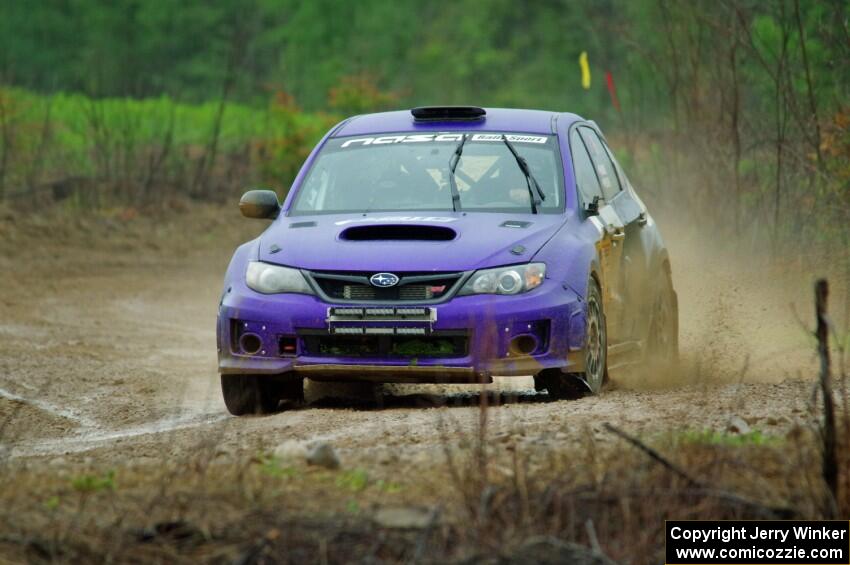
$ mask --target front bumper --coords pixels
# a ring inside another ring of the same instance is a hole
[[[395,346],[387,336],[370,339],[362,336],[363,350],[354,351],[349,336],[346,348],[335,348],[332,308],[355,306],[351,304],[331,304],[311,295],[291,294],[265,295],[254,292],[242,283],[233,283],[226,289],[220,305],[217,328],[219,371],[224,374],[279,374],[292,372],[315,380],[395,382],[450,382],[459,383],[488,382],[491,377],[529,375],[548,368],[557,368],[567,372],[581,370],[578,352],[583,347],[584,325],[584,302],[569,287],[547,279],[540,287],[528,293],[513,296],[479,295],[456,297],[444,303],[427,305],[434,313],[431,322],[393,323],[388,325],[426,328],[429,338],[451,341],[456,348],[449,354],[440,350],[419,354]],[[246,332],[258,338],[256,351],[248,355],[241,346],[240,339]],[[531,353],[518,352],[515,346],[519,336],[534,336]],[[416,308],[416,303],[398,302],[393,307]],[[388,305],[363,304],[364,309]]]

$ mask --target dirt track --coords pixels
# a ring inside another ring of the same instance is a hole
[[[3,274],[0,321],[0,458],[20,463],[150,462],[182,455],[211,444],[225,457],[272,448],[286,440],[330,440],[345,462],[363,466],[430,461],[441,440],[440,430],[472,429],[478,417],[478,397],[474,388],[428,387],[384,389],[380,398],[322,399],[305,408],[265,417],[230,418],[221,399],[215,361],[214,324],[222,274],[233,248],[263,227],[243,220],[229,209],[209,209],[156,224],[144,219],[35,220],[22,223],[0,210],[0,270]],[[788,307],[793,301],[806,324],[811,324],[810,277],[779,276],[699,251],[693,234],[671,239],[675,282],[681,303],[683,372],[666,382],[636,383],[621,374],[601,397],[555,403],[532,391],[530,378],[509,381],[490,417],[491,435],[513,435],[531,443],[565,445],[575,434],[594,433],[603,441],[616,441],[602,431],[602,422],[610,422],[634,433],[651,434],[687,428],[724,430],[731,415],[740,416],[766,434],[783,434],[806,417],[816,365],[811,344]]]

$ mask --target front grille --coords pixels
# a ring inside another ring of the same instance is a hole
[[[342,298],[349,300],[375,300],[377,295],[377,289],[361,285],[346,284],[342,283]],[[326,293],[335,298],[339,298],[340,285],[332,285],[328,286],[322,285]]]
[[[424,301],[437,300],[448,295],[464,273],[431,273],[427,274],[415,273],[395,273],[401,279],[396,286],[388,288],[376,287],[370,284],[369,277],[375,273],[327,272],[311,272],[311,276],[326,296],[332,299],[356,302],[363,301]]]
[[[410,285],[399,288],[399,300],[429,300],[435,298],[435,291],[440,296],[445,293],[446,286],[441,286],[411,285]]]
[[[309,334],[301,333],[301,338],[306,355],[321,357],[371,357],[394,358],[441,358],[462,357],[468,354],[468,336],[462,332],[444,332],[423,336],[371,335],[351,336],[347,335]]]
[[[444,285],[440,286],[428,285],[408,285],[391,289],[381,289],[367,285],[348,283],[344,283],[340,290],[339,286],[329,285],[328,289],[320,283],[325,293],[334,298],[342,298],[346,300],[360,301],[379,300],[396,300],[415,301],[430,300],[443,296],[448,288]]]

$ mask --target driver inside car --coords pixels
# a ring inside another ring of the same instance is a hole
[[[529,194],[524,175],[515,167],[506,166],[507,162],[506,157],[500,157],[494,171],[481,177],[470,189],[470,202],[478,207],[494,207],[519,205],[530,206]]]

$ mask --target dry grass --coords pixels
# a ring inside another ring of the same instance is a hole
[[[536,450],[519,443],[490,441],[485,428],[474,438],[446,439],[444,460],[418,477],[403,477],[397,485],[371,479],[365,471],[330,471],[262,456],[234,460],[219,456],[213,445],[201,446],[192,458],[163,465],[107,469],[83,466],[54,469],[40,465],[5,467],[0,507],[0,555],[12,561],[45,562],[300,562],[470,562],[515,556],[529,539],[547,536],[597,548],[612,559],[627,563],[654,563],[662,559],[664,519],[826,518],[831,512],[825,507],[816,436],[811,430],[800,429],[779,441],[724,439],[723,435],[690,434],[642,439],[687,477],[671,471],[619,439],[599,446],[592,438],[559,451]],[[376,510],[387,507],[430,508],[431,525],[409,529],[386,527],[374,521]],[[840,517],[850,515],[850,499],[845,485],[836,504]],[[842,485],[850,479],[850,458],[842,448]],[[486,425],[486,408],[482,408],[482,422]]]

